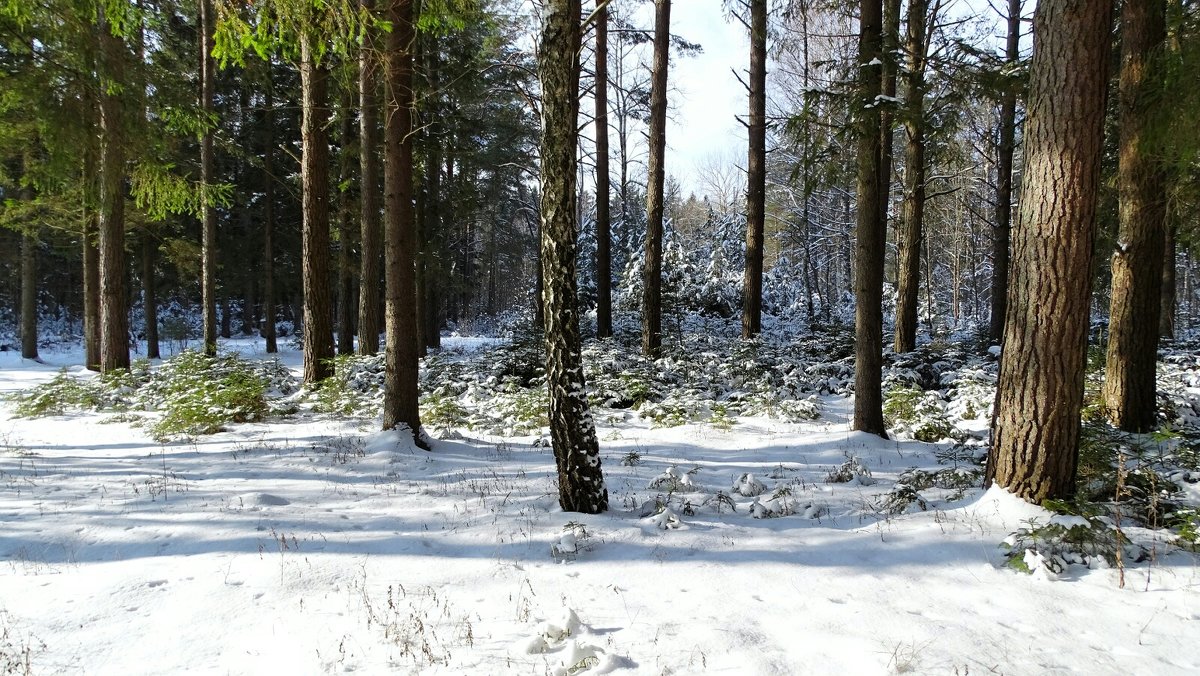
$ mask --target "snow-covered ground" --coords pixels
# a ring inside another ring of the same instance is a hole
[[[1024,523],[1050,516],[998,490],[926,491],[927,507],[888,515],[878,501],[908,468],[940,469],[933,445],[848,432],[849,399],[826,395],[816,422],[787,423],[767,418],[738,418],[730,429],[705,423],[655,429],[633,415],[601,415],[599,433],[612,510],[598,517],[564,513],[557,506],[552,453],[532,438],[481,437],[464,430],[424,452],[367,422],[304,412],[182,442],[158,444],[143,431],[102,412],[18,420],[0,403],[0,673],[120,674],[503,673],[948,674],[1200,674],[1200,570],[1193,555],[1159,541],[1152,560],[1127,569],[1124,590],[1115,569],[1073,566],[1056,581],[1006,568],[999,543]],[[81,362],[79,353],[45,354],[46,365],[28,363],[0,352],[0,393],[27,388]],[[870,471],[845,483],[826,482],[850,457]],[[225,347],[256,357],[255,341],[233,342]],[[785,507],[788,517],[752,518]],[[300,356],[292,350],[280,356],[295,368]],[[656,514],[655,501],[667,501],[672,511]]]

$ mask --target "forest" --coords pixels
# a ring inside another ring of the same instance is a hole
[[[1200,4],[1192,0],[154,0],[0,0],[0,522],[0,673],[135,673],[153,670],[464,673],[949,673],[1035,671],[1194,673],[1200,661],[1181,646],[1194,630],[1200,494]],[[680,29],[701,15],[745,37],[743,57],[728,66],[737,84],[737,154],[690,135],[683,90],[716,96],[713,82],[680,81],[681,65],[717,48]],[[673,165],[669,149],[706,143],[717,149],[695,166]]]

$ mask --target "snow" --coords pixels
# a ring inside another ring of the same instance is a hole
[[[1006,568],[1000,543],[1017,528],[1052,516],[998,488],[969,490],[958,501],[928,496],[928,509],[888,514],[874,506],[905,469],[938,469],[931,444],[881,439],[847,430],[851,400],[833,395],[820,397],[821,419],[797,423],[743,416],[729,431],[698,423],[663,429],[619,416],[597,417],[611,512],[594,516],[563,513],[558,506],[553,456],[530,437],[479,436],[459,429],[460,440],[434,440],[432,452],[415,449],[408,434],[377,431],[374,423],[303,412],[184,442],[162,444],[104,412],[19,420],[0,402],[0,665],[28,647],[32,673],[330,673],[634,674],[987,673],[1191,674],[1199,672],[1200,579],[1193,556],[1161,543],[1156,560],[1128,569],[1126,589],[1117,589],[1118,571],[1074,566],[1056,581],[1036,564],[1034,577]],[[29,387],[81,362],[78,352],[44,354],[45,365],[0,352],[0,394]],[[826,483],[825,478],[850,458],[858,458],[875,482]],[[487,342],[449,339],[446,350],[487,349]],[[222,346],[261,357],[252,340]],[[761,519],[773,506],[790,505],[792,515]],[[283,363],[298,369],[298,353],[283,352]],[[621,464],[635,450],[641,461]]]

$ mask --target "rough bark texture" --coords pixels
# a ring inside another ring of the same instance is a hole
[[[1035,39],[1024,147],[1024,184],[1019,221],[1013,231],[1010,295],[1005,324],[992,445],[986,477],[1032,503],[1071,495],[1077,462],[1091,283],[1091,265],[1101,158],[1112,5],[1094,0],[1040,0],[1034,18]]]
[[[597,305],[597,338],[607,338],[612,336],[611,255],[611,223],[610,196],[607,79],[608,41],[608,13],[606,0],[596,0],[595,94],[594,99],[595,106],[596,166],[595,170],[596,196],[596,232],[597,240],[596,263]]]
[[[111,86],[101,86],[99,99],[100,125],[100,171],[99,218],[100,368],[102,372],[130,368],[126,284],[124,186],[126,175],[124,147],[124,105],[118,90],[125,77],[126,48],[122,40],[112,34],[109,24],[103,17],[99,25],[103,80]]]
[[[214,182],[214,157],[213,130],[209,127],[200,139],[200,178],[202,194],[201,214],[202,228],[201,263],[202,325],[204,352],[210,355],[216,355],[217,326],[216,305],[216,213],[206,194]],[[211,116],[214,110],[215,66],[212,54],[215,17],[211,0],[200,0],[200,99],[201,109],[206,116]]]
[[[143,307],[145,318],[144,324],[146,347],[146,358],[151,359],[161,358],[158,332],[156,268],[157,247],[156,238],[146,229],[142,235],[141,249],[143,300]]]
[[[858,110],[857,227],[854,286],[856,298],[855,323],[856,334],[855,393],[853,429],[887,437],[882,412],[882,288],[886,231],[881,211],[880,180],[881,145],[879,108],[876,104],[881,85],[881,37],[882,7],[880,0],[863,0],[861,4],[858,62],[860,67]]]
[[[608,494],[602,475],[595,427],[589,410],[583,374],[576,283],[576,243],[579,227],[576,219],[577,125],[579,99],[580,0],[550,0],[546,5],[537,65],[542,85],[541,202],[541,255],[544,287],[546,365],[551,439],[557,465],[560,504],[564,511],[598,514],[608,509]]]
[[[310,43],[313,38],[305,36],[301,40],[302,129],[302,210],[303,366],[305,383],[315,383],[332,375],[330,360],[334,357],[330,292],[329,144],[327,131],[330,115],[327,92],[328,68],[317,62]]]
[[[274,266],[273,235],[275,222],[274,211],[275,194],[274,187],[274,135],[273,131],[274,115],[273,84],[270,80],[270,70],[268,66],[268,82],[265,94],[264,111],[265,119],[265,131],[263,155],[264,203],[263,221],[264,253],[262,302],[263,306],[264,322],[260,330],[265,342],[265,352],[269,354],[277,353],[276,320],[274,284]]]
[[[386,250],[385,254],[386,296],[385,322],[386,326],[386,368],[383,413],[383,430],[404,426],[410,430],[416,443],[422,446],[418,401],[418,378],[419,356],[415,267],[416,227],[413,200],[413,85],[414,9],[412,0],[391,0],[388,15],[393,27],[386,40],[387,85],[385,127],[385,168]]]
[[[1161,306],[1166,208],[1165,178],[1162,166],[1149,146],[1158,95],[1153,64],[1165,41],[1165,0],[1125,0],[1121,13],[1120,131],[1118,181],[1120,199],[1118,241],[1111,262],[1112,278],[1109,335],[1103,396],[1111,423],[1128,432],[1147,432],[1156,426],[1156,368]]]
[[[927,0],[910,0],[906,46],[908,68],[905,74],[907,95],[905,122],[906,149],[904,199],[899,227],[898,284],[894,349],[897,354],[914,350],[918,321],[918,299],[920,284],[920,254],[922,246],[924,210],[926,191],[924,96],[925,88]]]
[[[642,333],[642,353],[651,357],[658,357],[661,347],[662,246],[664,209],[664,174],[667,79],[669,64],[669,50],[670,0],[655,0],[656,11],[653,68],[650,106],[647,205],[648,212],[643,272]]]
[[[767,0],[750,0],[750,50],[747,183],[746,216],[747,220],[742,318],[742,339],[748,339],[757,335],[761,330],[766,163],[766,120],[765,113]]]
[[[360,354],[369,355],[378,353],[381,325],[380,310],[381,246],[382,234],[380,218],[378,135],[379,113],[376,86],[377,63],[375,30],[368,29],[359,57],[360,163],[361,178],[360,253],[361,261],[358,319],[359,337],[358,350]],[[360,5],[367,10],[373,9],[374,0],[361,0]]]
[[[997,343],[1002,338],[1008,295],[1013,182],[1013,161],[1015,150],[1016,110],[1017,96],[1016,85],[1010,81],[1001,100],[997,172],[997,186],[993,240],[993,261],[991,311],[989,326],[989,339]],[[1009,0],[1006,46],[1006,68],[1015,70],[1019,57],[1021,0]]]

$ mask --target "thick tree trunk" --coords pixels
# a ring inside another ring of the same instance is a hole
[[[750,0],[750,50],[747,181],[745,259],[742,317],[742,339],[750,339],[761,331],[766,162],[766,119],[765,115],[767,0]]]
[[[1112,9],[1111,3],[1088,0],[1039,0],[1034,21],[1035,41],[1024,146],[1024,176],[1020,218],[1013,232],[1013,256],[991,451],[985,477],[1032,503],[1069,496],[1073,491],[1077,461],[1091,287],[1091,263],[1100,172]]]
[[[142,272],[143,302],[145,324],[146,358],[151,359],[161,359],[158,330],[157,307],[156,263],[157,247],[155,239],[147,229],[142,232]]]
[[[103,76],[108,86],[100,87],[100,196],[99,223],[100,367],[102,372],[129,368],[129,328],[126,286],[124,186],[126,175],[124,147],[124,106],[119,89],[125,78],[126,49],[122,40],[112,34],[110,24],[102,17],[99,27]]]
[[[209,355],[216,355],[217,326],[216,307],[216,269],[217,265],[216,238],[216,213],[209,197],[209,192],[214,184],[214,157],[213,130],[208,127],[200,140],[200,179],[202,195],[201,208],[202,231],[201,268],[202,317],[204,352]],[[201,88],[200,107],[207,118],[214,114],[215,66],[212,54],[215,17],[211,0],[200,0],[200,80]],[[205,125],[210,123],[206,118]]]
[[[993,240],[993,261],[991,311],[989,326],[989,340],[999,342],[1002,336],[1008,296],[1010,234],[1011,228],[1013,181],[1013,161],[1015,150],[1016,111],[1017,95],[1016,86],[1010,76],[1001,102],[997,173],[997,186]],[[1006,68],[1015,71],[1019,56],[1021,0],[1009,0],[1008,19],[1008,30],[1006,44]]]
[[[542,219],[541,252],[544,284],[546,364],[551,439],[557,464],[560,505],[566,511],[596,514],[608,510],[608,494],[602,474],[595,427],[590,414],[583,374],[576,283],[576,244],[578,233],[576,218],[577,126],[579,95],[580,0],[552,0],[546,4],[538,64],[543,93],[542,108],[541,178],[542,184],[541,215]]]
[[[858,60],[860,65],[858,111],[857,229],[854,286],[856,299],[855,320],[856,339],[855,390],[853,429],[887,437],[882,414],[882,289],[886,231],[881,206],[881,144],[879,107],[875,103],[880,92],[882,39],[881,33],[882,9],[881,0],[862,0]]]
[[[596,231],[597,337],[602,339],[612,336],[612,292],[611,229],[608,122],[608,71],[607,67],[608,53],[607,43],[608,19],[607,0],[596,0],[595,94],[594,99],[595,105],[596,165],[595,169],[596,209]]]
[[[908,68],[906,72],[907,92],[905,129],[906,133],[906,163],[904,201],[899,229],[898,284],[894,349],[898,353],[914,351],[918,321],[918,294],[920,286],[920,254],[922,246],[925,197],[925,136],[924,103],[925,81],[927,0],[909,0],[907,48]]]
[[[661,349],[662,246],[664,210],[664,180],[665,136],[669,50],[670,0],[655,0],[656,11],[653,68],[650,106],[647,202],[648,219],[646,229],[645,254],[643,270],[642,335],[642,353],[650,357],[657,357]]]
[[[330,116],[327,93],[328,71],[326,66],[317,62],[309,36],[301,39],[302,131],[302,209],[303,363],[305,383],[316,383],[332,375],[331,360],[334,355],[332,336],[332,319],[329,276],[330,223],[329,210],[329,152],[327,128]]]
[[[263,307],[264,323],[259,330],[265,342],[265,352],[270,355],[278,352],[276,330],[276,309],[275,302],[273,233],[275,224],[274,207],[275,202],[274,153],[274,117],[273,84],[270,80],[270,67],[268,63],[267,68],[268,81],[265,94],[264,111],[266,129],[263,147],[263,179],[264,183],[263,240],[264,259],[263,268]]]
[[[1120,77],[1120,141],[1118,179],[1120,198],[1118,241],[1111,263],[1112,277],[1109,334],[1103,399],[1111,422],[1124,431],[1149,432],[1156,424],[1156,369],[1162,298],[1166,194],[1163,166],[1150,148],[1156,105],[1160,105],[1154,63],[1165,42],[1165,0],[1125,0],[1121,13],[1122,59]]]
[[[386,40],[387,92],[385,123],[385,174],[386,244],[385,263],[386,285],[386,368],[383,413],[383,430],[407,426],[418,446],[427,447],[421,436],[418,394],[419,354],[415,282],[416,227],[413,203],[413,90],[414,8],[412,0],[391,0],[388,17],[393,27]]]
[[[365,355],[375,354],[379,351],[380,317],[381,240],[378,141],[379,107],[376,80],[377,73],[376,32],[368,28],[359,57],[359,70],[361,209],[360,225],[361,231],[361,261],[358,319],[359,335],[358,353]],[[360,6],[369,11],[374,7],[374,0],[360,0]]]

